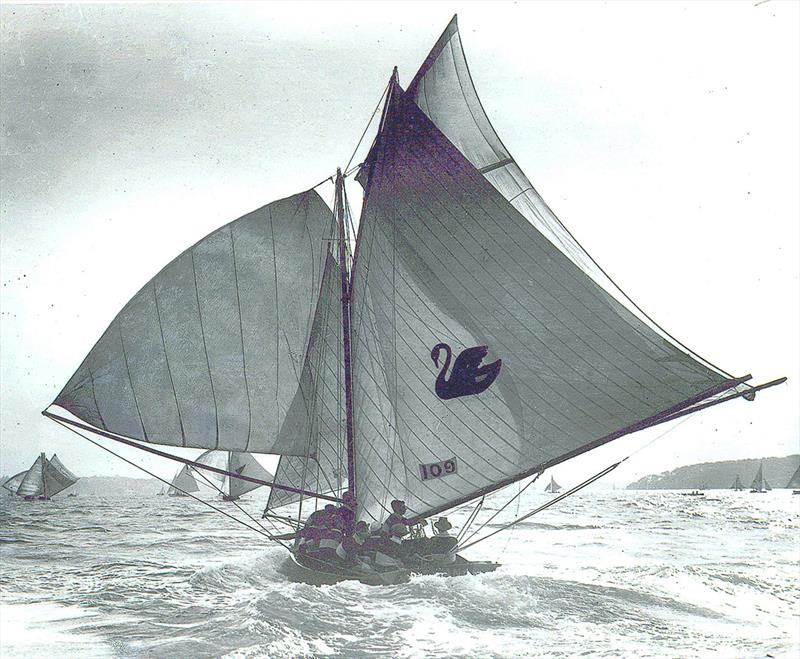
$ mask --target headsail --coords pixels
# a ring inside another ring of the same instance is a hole
[[[189,467],[185,464],[177,473],[173,479],[167,493],[170,496],[185,496],[189,493],[195,492],[199,490],[197,483]]]
[[[380,133],[366,161],[366,193],[353,276],[353,321],[357,482],[360,512],[367,517],[382,518],[392,497],[404,498],[415,515],[430,515],[508,483],[538,468],[556,463],[638,427],[644,421],[730,388],[730,380],[680,351],[623,307],[529,222],[478,171],[395,83]],[[445,400],[438,390],[437,378],[448,384],[472,377],[474,389]],[[493,384],[476,394],[478,384],[484,385],[491,368]]]
[[[284,426],[286,432],[304,440],[308,452],[304,456],[281,456],[275,475],[275,482],[321,493],[339,493],[346,480],[346,452],[344,430],[344,416],[342,314],[340,301],[339,266],[333,255],[329,254],[327,260],[311,335],[301,377],[301,383]],[[297,502],[300,498],[298,494],[276,488],[271,490],[267,510]]]
[[[149,282],[122,309],[54,402],[97,428],[142,441],[177,446],[298,455],[306,455],[305,439],[279,433],[296,392],[327,253],[326,239],[331,233],[332,213],[313,189],[270,204],[214,231],[171,262]]]

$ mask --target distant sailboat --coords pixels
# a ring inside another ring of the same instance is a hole
[[[763,460],[760,465],[756,475],[751,484],[751,493],[765,493],[771,489],[763,474]]]
[[[787,489],[794,489],[793,494],[800,494],[800,465],[797,469],[793,474],[786,486]]]
[[[185,464],[178,472],[172,481],[170,486],[167,491],[167,496],[178,496],[183,497],[199,490],[196,480],[189,467]]]
[[[562,489],[560,485],[556,483],[553,476],[551,474],[551,479],[549,484],[546,487],[544,491],[548,493],[559,493]]]
[[[235,451],[210,451],[205,452],[197,459],[197,463],[216,467],[231,474],[248,476],[263,481],[273,481],[273,476],[250,453]],[[262,486],[261,484],[252,481],[248,481],[217,472],[211,472],[201,476],[221,492],[224,501],[234,501],[243,495]]]
[[[744,490],[744,486],[742,482],[739,474],[737,474],[734,482],[730,488],[736,491],[740,491]]]
[[[397,498],[406,503],[410,521],[421,522],[465,504],[482,505],[483,497],[621,437],[742,397],[753,401],[757,392],[786,379],[753,386],[695,355],[648,317],[607,275],[552,212],[495,132],[472,83],[455,16],[404,90],[395,69],[387,86],[378,132],[363,163],[333,176],[335,199],[332,210],[314,188],[271,203],[215,230],[172,260],[126,304],[52,403],[74,417],[43,411],[57,423],[183,462],[156,445],[280,455],[274,481],[254,480],[272,488],[265,516],[297,503],[297,528],[314,509],[308,497],[341,504],[346,493],[360,522],[382,524]],[[497,564],[458,557],[456,561],[405,566],[396,579],[423,571],[462,574],[495,570]],[[351,245],[345,178],[355,172],[364,194],[355,245]],[[326,578],[366,578],[338,566],[309,563],[295,548],[287,547],[299,568]],[[234,471],[193,463],[194,467],[240,479]],[[491,536],[496,530],[462,546],[462,550]]]
[[[48,460],[45,453],[41,453],[34,463],[28,470],[18,473],[3,483],[2,487],[13,494],[22,497],[27,500],[37,499],[42,500],[47,500],[76,483],[80,479],[70,472],[60,461],[55,454]]]

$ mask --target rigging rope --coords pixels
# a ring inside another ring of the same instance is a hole
[[[120,459],[124,462],[136,468],[167,485],[198,501],[247,528],[256,532],[274,542],[277,542],[288,549],[288,546],[272,537],[267,531],[261,528],[254,527],[208,502],[198,497],[175,486],[169,481],[156,475],[152,472],[130,460],[114,452],[114,451],[85,435],[69,425],[57,419],[53,419],[58,424],[76,434],[83,439],[89,442]]]
[[[530,512],[480,538],[459,548],[462,551],[505,530],[514,526],[551,506],[565,498],[575,493],[611,472],[627,459],[626,457],[601,471],[585,481]]]
[[[474,537],[504,510],[516,499],[519,499],[526,489],[532,485],[544,472],[540,471],[522,488],[518,492],[518,493],[507,502],[488,519],[465,540],[465,542],[469,542]]]
[[[385,88],[363,132],[357,144],[344,169],[345,172],[347,172],[363,140],[377,113],[380,109],[384,98],[389,90],[392,81],[390,79]]]

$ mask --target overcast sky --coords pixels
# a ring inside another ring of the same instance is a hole
[[[739,400],[690,418],[625,464],[610,480],[621,483],[687,463],[794,453],[800,450],[798,419],[798,287],[800,6],[799,2],[373,3],[65,5],[2,5],[1,172],[0,473],[14,473],[30,465],[39,451],[56,452],[78,475],[137,474],[133,469],[40,416],[121,307],[165,263],[214,228],[268,202],[308,188],[346,164],[395,64],[406,85],[453,14],[458,12],[463,43],[478,91],[498,133],[544,198],[587,249],[643,308],[690,348],[736,375],[752,373],[756,383],[787,375],[790,383],[760,394],[754,404]],[[614,443],[558,468],[563,483],[585,476],[644,445],[668,429],[664,426]],[[173,463],[114,448],[163,475],[175,471]]]

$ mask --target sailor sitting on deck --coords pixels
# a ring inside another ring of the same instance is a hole
[[[444,559],[448,562],[455,561],[455,550],[458,544],[458,539],[448,534],[452,526],[446,517],[441,517],[433,524],[435,531],[434,536],[427,540],[425,549],[427,554],[437,558]]]
[[[342,539],[336,550],[336,554],[342,564],[351,567],[358,567],[365,570],[371,570],[371,568],[364,559],[365,551],[365,543],[369,535],[369,530],[366,522],[360,521],[356,525],[352,536],[345,535]]]
[[[406,505],[404,501],[395,499],[391,503],[392,512],[386,519],[381,528],[381,532],[388,537],[392,535],[392,528],[396,525],[412,526],[417,523],[408,518],[403,517],[407,510]]]

